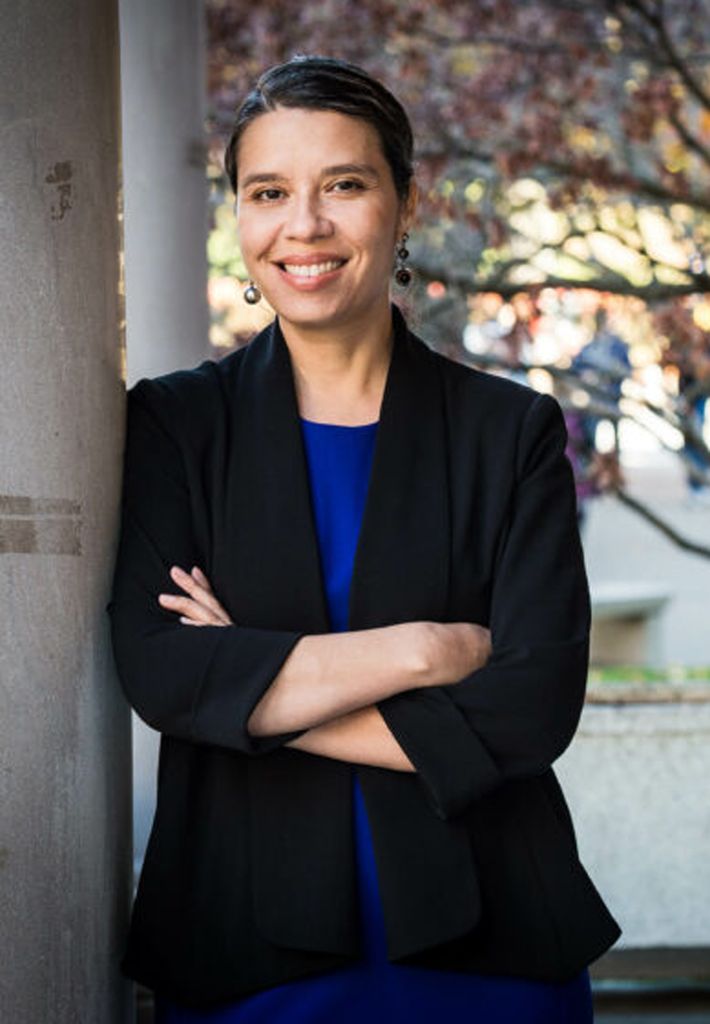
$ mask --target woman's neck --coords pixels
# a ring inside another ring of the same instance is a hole
[[[291,325],[281,325],[291,358],[298,408],[301,416],[312,421],[354,425],[373,422],[378,419],[392,352],[392,328],[391,313],[388,307],[387,316],[363,325],[348,324],[344,329],[304,331]]]

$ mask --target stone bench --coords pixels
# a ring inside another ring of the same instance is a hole
[[[592,619],[590,660],[593,665],[615,664],[642,665],[653,667],[663,667],[663,637],[662,622],[663,612],[671,596],[667,587],[657,584],[609,582],[591,586]]]

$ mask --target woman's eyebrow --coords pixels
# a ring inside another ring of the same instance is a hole
[[[321,175],[326,176],[345,174],[359,174],[377,179],[379,178],[377,170],[369,164],[347,163],[322,168]],[[275,172],[257,172],[249,175],[241,182],[240,188],[246,188],[256,183],[273,183],[285,180],[284,176]]]
[[[359,174],[376,178],[379,177],[377,170],[372,166],[367,164],[353,163],[347,163],[324,168],[322,174],[325,176],[341,174]]]
[[[270,172],[258,172],[247,176],[241,183],[241,188],[245,188],[255,183],[275,182],[284,180],[281,174]]]

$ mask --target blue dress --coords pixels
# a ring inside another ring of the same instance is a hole
[[[593,1018],[589,976],[586,969],[566,983],[544,983],[530,980],[465,974],[389,963],[386,954],[385,925],[380,903],[375,859],[363,795],[355,770],[352,776],[359,900],[363,949],[362,959],[346,967],[279,985],[241,998],[218,1010],[198,1011],[179,1008],[156,993],[156,1024],[334,1024],[391,1024],[395,1021],[423,1024],[438,1020],[463,1024],[591,1024]],[[356,546],[366,497],[378,423],[349,427],[301,420],[326,595],[332,631],[347,631],[349,591]]]

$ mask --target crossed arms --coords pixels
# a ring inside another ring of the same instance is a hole
[[[589,594],[576,521],[573,473],[564,453],[566,433],[559,405],[545,394],[533,398],[522,418],[516,464],[516,487],[506,539],[498,559],[491,600],[491,641],[483,627],[470,623],[407,623],[375,629],[317,636],[282,630],[258,629],[231,622],[205,577],[193,573],[170,579],[171,566],[193,567],[198,560],[182,451],[174,433],[179,416],[157,383],[144,380],[129,393],[122,522],[110,611],[114,653],[121,683],[130,703],[148,724],[166,734],[260,756],[283,745],[338,759],[417,773],[438,816],[449,818],[508,779],[543,773],[572,739],[583,703],[588,660]],[[183,593],[159,598],[175,582]]]
[[[375,702],[403,691],[457,681],[486,663],[490,650],[490,632],[485,627],[470,623],[413,622],[360,631],[304,636],[297,643],[248,719],[247,728],[251,735],[270,735],[301,728],[304,732],[284,745],[326,757],[396,770],[415,771],[414,766],[382,718]],[[180,621],[185,625],[233,627],[232,621],[214,593],[207,577],[197,566],[189,573],[174,565],[170,574],[185,595],[159,594],[160,605],[180,614]]]

